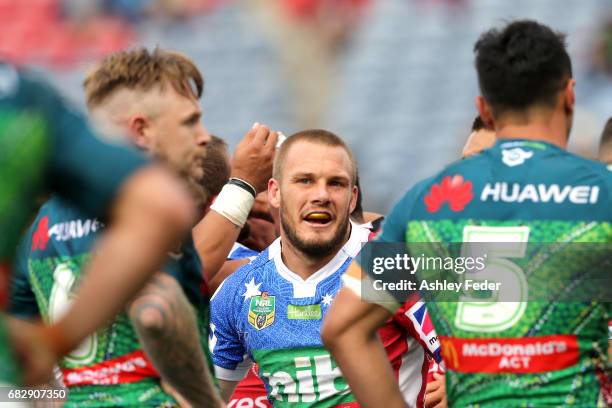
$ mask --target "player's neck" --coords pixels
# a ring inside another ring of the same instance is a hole
[[[312,257],[296,248],[289,240],[284,237],[281,237],[281,254],[283,262],[289,270],[296,274],[304,280],[308,279],[309,277],[322,268],[332,260],[346,243],[350,236],[350,229],[348,229],[345,238],[342,240],[337,249],[333,251],[328,255],[320,257]]]
[[[567,148],[567,125],[565,116],[553,114],[549,116],[545,115],[543,116],[529,117],[526,121],[524,117],[517,120],[514,118],[506,118],[506,120],[501,120],[495,123],[496,138],[501,139],[524,139],[538,141],[544,141],[555,145],[563,149]]]

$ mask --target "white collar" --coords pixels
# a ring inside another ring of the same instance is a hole
[[[284,264],[281,254],[281,237],[277,238],[270,246],[268,250],[269,259],[273,260],[279,275],[292,284],[294,289],[294,297],[298,298],[313,297],[316,292],[316,288],[319,283],[337,271],[346,261],[349,258],[355,257],[359,252],[361,248],[367,241],[370,231],[362,226],[356,224],[351,221],[351,233],[349,239],[331,260],[305,280],[293,272]]]

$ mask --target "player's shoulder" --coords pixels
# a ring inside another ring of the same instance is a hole
[[[41,112],[41,108],[51,107],[55,107],[61,98],[60,94],[40,75],[31,70],[22,68],[18,68],[12,65],[0,62],[0,101],[9,104],[9,106],[20,109],[24,107],[30,108],[34,107],[38,114]]]
[[[570,153],[568,153],[568,160],[573,166],[577,175],[584,178],[590,178],[596,181],[598,181],[610,190],[612,187],[612,164],[607,164],[586,158]]]
[[[39,258],[61,255],[71,256],[89,252],[92,244],[104,226],[101,221],[80,210],[70,202],[53,194],[40,208],[27,233],[31,238],[32,257]]]
[[[40,208],[37,214],[34,224],[35,225],[42,221],[48,223],[50,229],[65,229],[70,238],[81,238],[94,233],[103,227],[103,223],[94,217],[75,206],[72,202],[53,193],[49,198]],[[50,231],[50,235],[61,231]]]
[[[419,199],[427,190],[432,183],[436,176],[432,176],[425,179],[421,180],[415,184],[409,189],[406,192],[394,205],[394,212],[405,214],[409,214],[416,203]],[[393,218],[393,213],[385,220],[385,222],[390,220],[388,218]]]
[[[22,77],[23,75],[12,65],[0,62],[0,100],[10,100],[18,95],[19,89],[23,82]]]
[[[52,194],[43,204],[40,208],[39,215],[52,215],[56,218],[61,219],[65,219],[78,218],[86,215],[73,204],[68,200],[56,194]]]
[[[275,267],[274,262],[270,254],[270,247],[268,247],[248,263],[240,267],[226,278],[219,286],[213,295],[210,301],[218,300],[221,298],[231,298],[235,297],[237,292],[251,281],[262,281],[264,276],[270,276]]]
[[[247,259],[252,260],[256,258],[259,254],[259,252],[249,248],[239,242],[235,242],[230,251],[228,255],[227,259],[232,260]]]

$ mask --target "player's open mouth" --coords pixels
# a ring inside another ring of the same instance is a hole
[[[303,219],[310,224],[319,225],[324,226],[332,222],[332,217],[330,213],[322,211],[314,211],[308,213]]]

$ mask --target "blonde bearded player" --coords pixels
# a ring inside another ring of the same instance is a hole
[[[248,361],[242,362],[245,349],[259,365],[271,399],[276,407],[297,402],[318,402],[324,406],[354,406],[347,389],[324,386],[327,376],[332,375],[341,386],[341,377],[338,372],[327,373],[321,364],[310,374],[316,376],[320,388],[311,394],[304,388],[297,392],[294,386],[300,379],[303,373],[290,374],[294,371],[289,365],[276,367],[293,378],[293,383],[287,378],[283,381],[271,372],[272,354],[284,355],[300,352],[297,341],[303,346],[310,345],[308,353],[315,353],[314,361],[323,362],[325,351],[314,346],[319,340],[318,328],[321,318],[308,318],[303,315],[327,310],[341,282],[342,260],[348,261],[368,238],[370,231],[353,224],[348,241],[335,256],[333,251],[327,255],[339,269],[335,270],[330,266],[323,266],[320,272],[313,272],[317,282],[314,297],[321,296],[319,303],[295,292],[303,285],[284,275],[293,276],[275,255],[277,251],[299,251],[301,256],[288,255],[294,267],[304,260],[321,263],[320,255],[309,252],[322,247],[307,247],[304,238],[309,227],[314,227],[315,237],[317,229],[322,233],[339,223],[347,226],[336,230],[336,237],[346,236],[348,224],[340,222],[342,214],[334,211],[345,208],[348,203],[340,199],[338,194],[348,190],[348,181],[353,164],[343,170],[351,160],[345,160],[340,153],[349,150],[336,136],[324,131],[312,130],[301,132],[289,138],[290,142],[282,147],[277,157],[275,174],[282,190],[281,222],[283,237],[248,265],[228,278],[214,295],[211,306],[212,313],[211,340],[213,356],[222,387],[228,396],[235,384],[248,370]],[[422,407],[429,364],[422,347],[425,339],[430,340],[436,336],[432,329],[420,334],[415,333],[423,322],[428,322],[428,317],[422,308],[417,305],[410,312],[406,310],[381,331],[388,348],[389,356],[397,370],[397,379],[406,386],[406,399]],[[295,221],[296,203],[310,195],[309,207],[316,206],[322,210],[307,212],[305,222]],[[294,297],[283,289],[283,279],[289,279],[294,284]],[[248,326],[243,324],[241,309],[249,305],[257,311],[249,310]],[[270,313],[258,315],[257,303],[269,303]],[[246,288],[242,305],[237,304],[242,287]],[[276,315],[281,313],[287,301],[290,316]],[[280,294],[265,290],[263,286],[280,289]],[[271,262],[281,266],[278,272],[272,272]],[[315,280],[306,279],[304,286],[314,286]],[[262,350],[253,349],[263,343],[269,345]],[[238,402],[248,402],[249,396],[245,395]],[[291,335],[284,331],[296,325]],[[275,283],[277,273],[284,277]],[[267,336],[277,333],[275,341]],[[402,327],[417,328],[413,332]],[[278,351],[269,350],[271,344]],[[308,270],[308,263],[302,268]],[[252,325],[257,331],[252,332]]]

